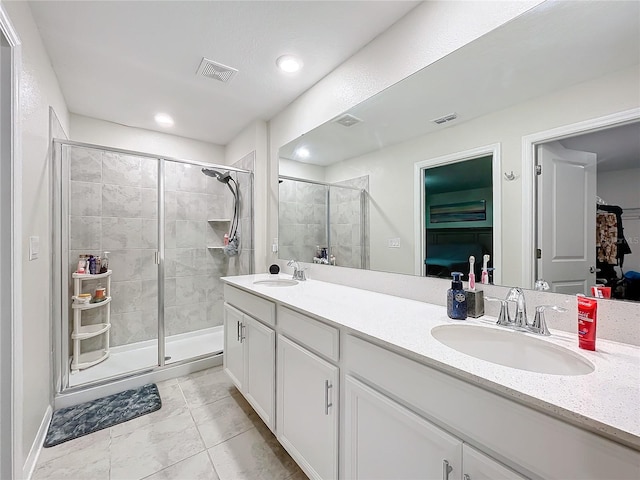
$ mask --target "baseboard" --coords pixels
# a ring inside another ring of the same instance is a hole
[[[41,451],[48,428],[52,417],[53,411],[52,407],[48,406],[38,431],[24,465],[22,478],[25,480],[30,480],[36,465],[39,455]]]

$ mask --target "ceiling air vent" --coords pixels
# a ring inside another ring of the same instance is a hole
[[[202,76],[223,82],[224,83],[228,83],[238,72],[238,70],[233,68],[213,61],[203,57],[200,65],[197,71],[197,75]]]
[[[450,121],[454,120],[458,117],[456,113],[451,113],[436,119],[432,120],[434,123],[439,124],[443,124]]]
[[[362,122],[362,120],[350,114],[343,114],[333,120],[334,123],[337,123],[347,127],[349,127]]]

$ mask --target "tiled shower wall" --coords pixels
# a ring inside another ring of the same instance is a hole
[[[279,185],[279,258],[292,259],[304,262],[312,262],[316,252],[317,246],[327,247],[327,215],[326,186],[290,180],[284,180]]]
[[[158,338],[158,268],[154,260],[158,245],[158,168],[159,160],[76,146],[63,146],[69,162],[69,274],[75,270],[79,253],[102,254],[108,250],[112,272],[111,345],[116,346]],[[229,222],[209,222],[210,219],[231,218],[233,197],[226,185],[202,174],[200,167],[165,160],[165,274],[164,295],[166,336],[193,331],[222,324],[222,284],[220,276],[250,273],[252,253],[250,248],[235,257],[227,257],[222,250],[206,247],[222,245],[222,237],[229,227]],[[244,246],[251,247],[251,222],[246,220],[241,226],[240,235]],[[82,316],[89,323],[99,323],[104,309],[96,309]],[[244,190],[250,185],[250,174],[234,174]],[[87,293],[92,293],[96,285],[85,281]],[[248,191],[242,194],[244,202],[252,202]],[[97,347],[86,340],[83,346],[90,350]],[[251,209],[249,204],[243,206],[244,214]],[[249,177],[241,182],[238,177]]]
[[[331,252],[336,256],[336,265],[357,268],[368,268],[368,260],[369,256],[367,219],[368,215],[368,175],[329,186],[284,179],[279,185],[279,257],[285,259],[294,259],[306,262],[312,262],[318,246],[327,247],[327,221],[330,225]],[[327,217],[327,189],[329,189],[330,207],[330,215]],[[341,188],[341,184],[359,189]],[[366,196],[361,204],[361,195]]]
[[[369,248],[369,234],[367,225],[368,213],[368,193],[369,182],[368,175],[333,184],[330,189],[330,226],[331,252],[336,258],[336,265],[355,268],[368,268]],[[353,187],[357,189],[345,188],[339,186]]]

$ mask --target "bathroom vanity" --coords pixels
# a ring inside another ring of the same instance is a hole
[[[528,334],[494,327],[495,319],[485,317],[459,322],[449,320],[443,307],[320,281],[280,282],[268,274],[225,278],[225,370],[243,395],[309,477],[315,479],[454,479],[458,480],[499,479],[639,479],[640,473],[640,347],[599,340],[596,353],[578,350],[576,335],[554,331],[542,346],[572,358],[581,368],[558,374],[513,368],[466,355],[436,339],[431,330],[464,331],[470,343],[479,332],[484,332],[478,342],[487,342],[484,333],[499,329],[495,336],[512,335],[515,343]],[[537,346],[527,340],[515,351],[535,355]],[[541,370],[555,367],[541,363]]]

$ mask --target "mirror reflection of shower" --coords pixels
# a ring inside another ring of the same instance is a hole
[[[217,180],[222,183],[227,185],[234,198],[233,213],[229,231],[225,238],[223,252],[228,256],[233,256],[238,254],[239,240],[238,233],[239,201],[238,186],[236,182],[232,177],[230,171],[222,172],[214,169],[202,168],[202,173]]]

